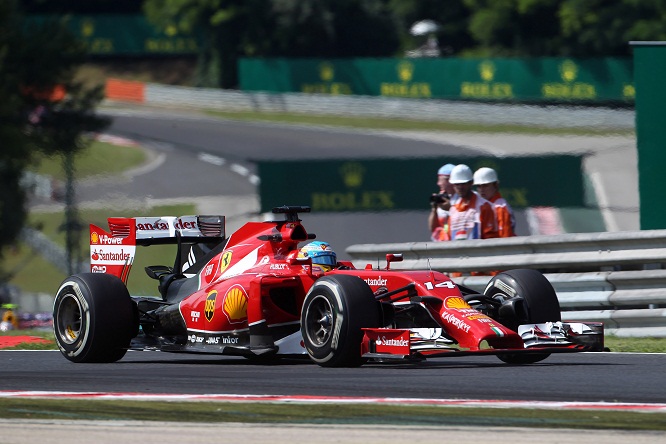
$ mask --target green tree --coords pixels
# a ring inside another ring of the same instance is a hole
[[[634,40],[664,40],[666,36],[666,0],[658,0],[463,0],[470,12],[469,31],[475,42],[469,53],[487,56],[561,56],[582,57],[631,56],[631,49],[628,42]]]
[[[261,0],[146,0],[143,8],[148,19],[158,26],[165,27],[175,25],[181,30],[199,34],[201,47],[198,56],[196,83],[200,86],[208,86],[230,88],[236,86],[237,72],[236,63],[248,34],[253,35],[257,38],[255,45],[261,46],[261,41],[267,37],[254,29],[249,32],[248,24],[261,22],[263,17],[262,8],[266,2]]]
[[[565,42],[564,55],[568,55],[584,57],[595,56],[628,56],[632,53],[628,42],[634,40],[662,41],[666,39],[666,0],[590,0],[584,1],[566,0],[560,4],[558,15],[560,19],[562,36]]]
[[[69,160],[89,143],[88,132],[102,129],[108,122],[94,114],[94,108],[103,97],[102,87],[84,90],[80,83],[74,81],[75,68],[85,60],[86,52],[82,44],[74,38],[63,23],[52,21],[44,22],[38,26],[26,27],[18,11],[18,1],[9,0],[0,2],[0,223],[0,254],[5,247],[15,242],[26,220],[26,192],[19,182],[26,168],[34,162],[38,153],[50,156],[59,155]]]
[[[157,26],[166,27],[174,24],[183,31],[199,33],[201,44],[197,67],[197,85],[202,86],[219,86],[225,88],[235,88],[238,83],[237,65],[239,57],[338,57],[393,56],[400,45],[392,14],[386,0],[145,0],[144,10],[149,20]]]
[[[469,31],[476,43],[475,48],[470,53],[486,56],[540,56],[557,55],[561,48],[560,23],[558,18],[559,0],[464,0],[471,13],[469,25]]]

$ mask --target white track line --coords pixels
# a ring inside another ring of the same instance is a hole
[[[454,407],[497,408],[512,408],[586,410],[635,411],[646,412],[666,412],[666,403],[623,403],[601,402],[565,402],[510,400],[447,399],[359,397],[301,396],[210,394],[153,394],[114,392],[73,392],[51,391],[0,391],[0,398],[27,398],[125,400],[148,401],[202,401],[237,402],[304,403],[376,404],[395,405],[421,405]]]

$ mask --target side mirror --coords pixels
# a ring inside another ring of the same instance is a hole
[[[290,265],[312,265],[312,258],[310,257],[298,257],[298,251],[292,251],[287,255],[286,262]]]
[[[398,262],[403,261],[403,254],[386,254],[386,259],[387,263],[386,270],[390,270],[390,264],[393,262]]]

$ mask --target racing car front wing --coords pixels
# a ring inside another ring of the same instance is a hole
[[[463,348],[442,334],[442,330],[437,328],[423,329],[365,328],[361,349],[362,357],[384,360],[421,360],[432,357],[475,355],[484,355],[550,353],[563,353],[604,350],[603,323],[585,323],[550,322],[541,324],[526,324],[519,327],[518,332],[524,343],[524,348],[493,348],[485,341],[481,341],[476,349]]]

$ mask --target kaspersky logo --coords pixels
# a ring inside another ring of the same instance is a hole
[[[363,180],[363,176],[365,172],[365,168],[359,163],[353,162],[349,162],[342,165],[340,169],[340,173],[342,177],[344,184],[349,188],[357,188],[362,184]]]

